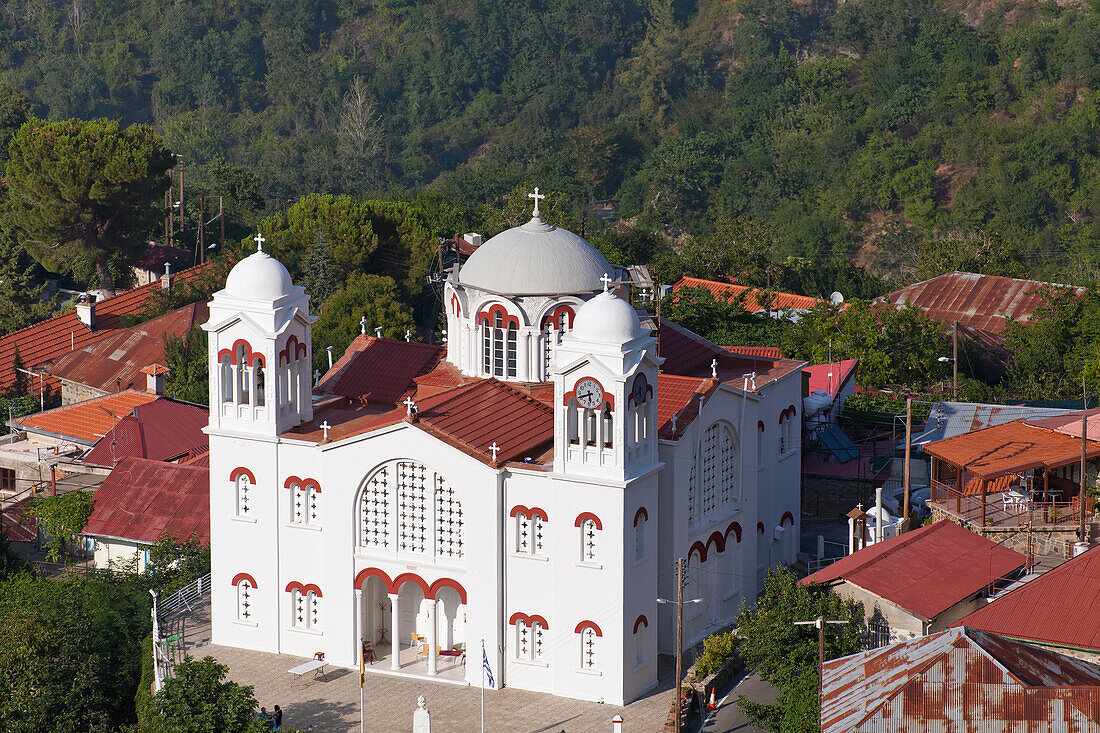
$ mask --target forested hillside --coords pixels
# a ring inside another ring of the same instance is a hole
[[[153,124],[206,188],[260,193],[271,208],[312,192],[368,194],[422,200],[444,230],[483,226],[485,204],[497,208],[516,187],[538,185],[559,194],[561,223],[578,222],[586,200],[615,199],[617,214],[652,230],[705,237],[744,217],[772,227],[783,253],[819,261],[841,254],[887,275],[923,275],[951,267],[1092,281],[1100,194],[1096,153],[1100,144],[1100,17],[1083,7],[1025,2],[997,5],[979,19],[981,4],[945,9],[923,0],[862,0],[837,7],[778,0],[585,0],[530,2],[395,0],[179,2],[160,0],[7,0],[0,5],[0,77],[28,96],[34,114],[49,118],[103,116]]]

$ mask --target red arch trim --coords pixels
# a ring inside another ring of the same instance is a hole
[[[294,484],[298,484],[301,488],[306,489],[312,487],[317,493],[321,493],[321,488],[319,484],[315,479],[309,478],[303,479],[296,476],[289,476],[284,483],[284,488],[291,488]]]
[[[708,538],[706,544],[708,550],[713,541],[715,548],[718,553],[724,552],[725,546],[725,540],[724,536],[721,532],[715,531]]]
[[[528,615],[521,612],[514,612],[509,619],[509,624],[514,625],[518,621],[523,620],[529,627],[537,622],[544,630],[548,630],[548,625],[544,617],[540,615]]]
[[[303,584],[297,581],[292,581],[286,586],[285,591],[290,592],[296,590],[303,594],[313,592],[316,597],[323,597],[320,588],[315,584]]]
[[[248,581],[252,588],[258,588],[257,584],[254,578],[250,574],[241,572],[235,575],[232,580],[231,585],[236,586],[242,581]]]
[[[591,628],[597,637],[602,637],[602,631],[598,625],[594,622],[589,620],[583,620],[576,625],[574,632],[579,634],[586,628]]]
[[[648,512],[644,506],[638,508],[634,517],[633,526],[637,527],[639,522],[640,517],[643,521],[648,521]]]
[[[727,528],[724,533],[724,538],[728,540],[729,534],[734,533],[735,534],[737,543],[741,542],[742,529],[738,522],[732,522]]]
[[[448,578],[440,578],[432,583],[429,590],[430,594],[426,594],[426,598],[436,599],[438,592],[444,588],[448,587],[453,589],[458,593],[461,604],[467,604],[467,593],[463,586],[458,581]]]
[[[395,594],[399,592],[402,585],[407,582],[412,582],[419,586],[423,590],[425,598],[430,598],[430,587],[421,577],[413,573],[404,573],[394,578],[391,587],[391,592]]]
[[[575,527],[581,527],[582,523],[587,520],[590,519],[594,521],[596,529],[601,530],[603,529],[601,520],[594,514],[590,512],[585,512],[578,515],[575,520]]]
[[[692,544],[687,557],[689,561],[693,553],[698,553],[700,562],[705,562],[708,554],[706,545],[701,542],[697,541]]]
[[[763,534],[765,532],[765,528],[763,523],[758,521],[757,526],[757,531],[759,534]]]
[[[362,590],[367,579],[371,577],[376,577],[382,580],[385,585],[387,592],[393,593],[393,583],[389,576],[383,571],[377,568],[366,568],[358,573],[354,578],[354,589]]]
[[[266,362],[262,353],[254,352],[248,341],[244,339],[237,339],[232,345],[231,349],[221,349],[218,354],[218,360],[221,361],[222,357],[228,355],[230,358],[230,364],[237,364],[237,352],[239,346],[245,346],[245,352],[244,363],[255,366],[258,361],[261,366],[266,366]]]
[[[250,483],[255,484],[256,480],[254,474],[248,469],[244,467],[238,467],[232,470],[230,477],[231,482],[235,482],[240,475],[244,475],[248,478]]]
[[[299,341],[296,335],[291,335],[287,340],[285,347],[279,353],[279,359],[280,363],[288,363],[292,360],[296,360],[305,356],[307,351],[307,347]]]
[[[648,628],[648,621],[645,615],[640,615],[634,623],[633,628],[633,633],[636,634],[638,633],[639,626],[644,626],[642,627]]]
[[[495,315],[498,311],[502,316],[502,322],[505,328],[513,328],[518,329],[520,325],[519,319],[515,316],[508,313],[504,306],[496,304],[480,312],[477,317],[477,323],[480,324],[484,323],[492,328],[495,320]]]
[[[553,325],[556,329],[562,314],[567,314],[567,327],[572,330],[575,316],[575,311],[572,306],[563,304],[554,309],[553,311],[546,314],[542,320],[541,325],[543,328],[549,325]]]
[[[546,511],[538,507],[534,507],[528,508],[523,505],[515,505],[508,516],[515,517],[521,512],[525,514],[529,519],[533,519],[540,516],[544,521],[548,522],[548,515]]]
[[[790,511],[786,511],[782,516],[780,522],[780,526],[783,526],[785,522],[789,520],[792,526],[793,526],[795,520],[794,519],[793,515]]]
[[[780,414],[779,422],[781,422],[789,417],[793,417],[797,416],[797,408],[793,405],[789,405],[788,408],[784,409]]]
[[[462,313],[461,303],[459,298],[456,293],[452,292],[450,302],[452,312],[456,317],[460,317]]]

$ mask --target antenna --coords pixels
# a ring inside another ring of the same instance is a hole
[[[829,300],[833,306],[838,306],[844,303],[844,296],[839,291],[835,291],[831,293]]]

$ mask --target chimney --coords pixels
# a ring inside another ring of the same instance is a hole
[[[171,262],[165,262],[165,272],[160,279],[162,290],[170,290],[172,285]]]
[[[469,244],[475,248],[481,246],[483,239],[481,234],[477,233],[467,233],[463,235],[463,239]]]
[[[146,375],[146,391],[153,394],[160,395],[164,395],[164,386],[165,378],[169,371],[167,367],[161,364],[153,363],[140,371]]]
[[[87,293],[82,293],[79,297],[76,306],[77,319],[90,330],[95,331],[95,300]]]

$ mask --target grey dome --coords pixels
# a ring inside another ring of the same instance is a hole
[[[478,248],[460,268],[458,281],[463,285],[499,294],[512,295],[554,295],[591,292],[603,289],[602,276],[612,274],[613,268],[591,244],[571,232],[549,225],[536,216],[522,226],[509,229],[491,238]]]

